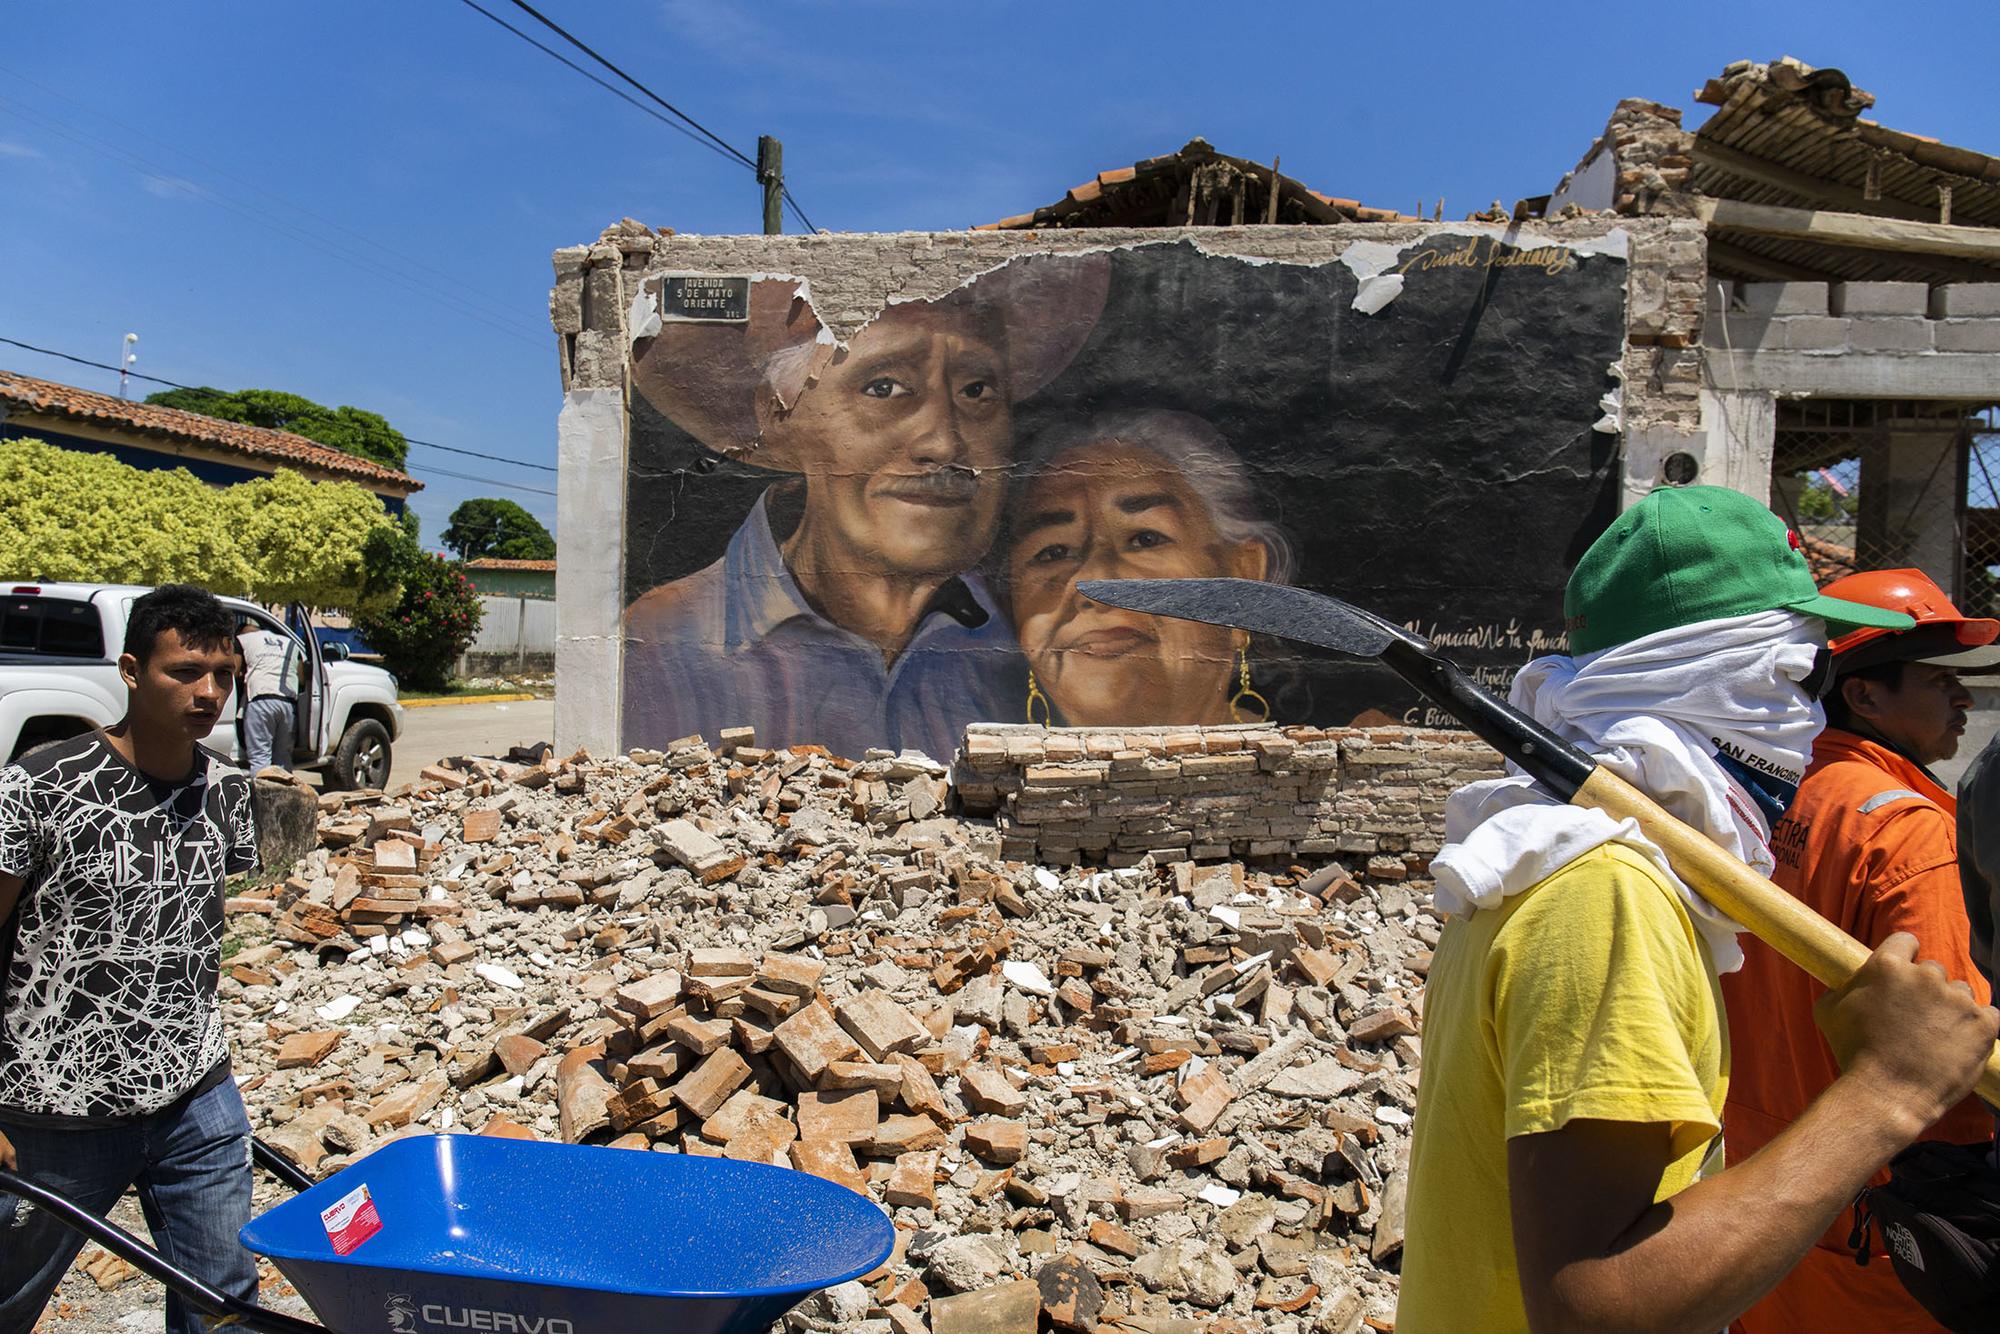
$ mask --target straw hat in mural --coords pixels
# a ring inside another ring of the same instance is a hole
[[[826,368],[851,351],[820,340],[821,325],[793,279],[757,279],[750,286],[747,321],[735,323],[671,323],[633,345],[633,386],[658,410],[708,450],[776,471],[796,472],[801,469],[784,442],[762,437],[757,398],[767,395],[766,419],[781,418]],[[1102,311],[1109,282],[1109,257],[1103,254],[1025,257],[988,272],[936,300],[890,304],[849,343],[864,346],[870,331],[908,319],[963,321],[997,342],[1007,358],[1006,380],[1010,401],[1018,403],[1051,382],[1070,363],[1090,335]]]

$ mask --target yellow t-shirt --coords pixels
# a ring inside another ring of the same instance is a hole
[[[1576,1118],[1671,1124],[1675,1159],[1663,1176],[1654,1199],[1665,1199],[1693,1183],[1718,1131],[1727,1088],[1728,1048],[1720,991],[1707,952],[1675,890],[1638,853],[1608,843],[1572,861],[1527,891],[1446,925],[1427,980],[1422,1039],[1424,1061],[1412,1145],[1398,1334],[1495,1334],[1528,1329],[1517,1271],[1508,1196],[1507,1139],[1555,1129]]]

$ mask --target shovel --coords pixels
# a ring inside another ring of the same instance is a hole
[[[1384,664],[1563,801],[1636,822],[1647,839],[1664,852],[1680,877],[1711,903],[1828,987],[1842,985],[1869,957],[1868,949],[1771,881],[1763,877],[1572,745],[1474,683],[1423,639],[1347,602],[1298,588],[1252,580],[1219,578],[1155,580],[1090,580],[1077,585],[1086,598],[1124,609],[1235,628],[1308,644]],[[1988,1103],[2000,1108],[2000,1049],[1989,1055],[1975,1090]]]

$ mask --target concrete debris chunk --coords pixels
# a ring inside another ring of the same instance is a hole
[[[809,1005],[773,1029],[777,1048],[790,1060],[809,1083],[817,1083],[834,1062],[846,1060],[859,1053],[860,1048],[823,1004]]]
[[[1288,1098],[1331,1099],[1345,1093],[1364,1082],[1365,1075],[1333,1058],[1315,1060],[1308,1065],[1279,1072],[1265,1084],[1265,1091],[1274,1096]]]
[[[978,1291],[937,1298],[931,1302],[931,1334],[1035,1334],[1041,1309],[1041,1293],[1036,1283],[1027,1278],[996,1284]]]
[[[928,1041],[929,1035],[903,1008],[879,991],[869,990],[842,1002],[835,1008],[838,1021],[872,1061],[881,1062],[895,1053],[911,1051]]]

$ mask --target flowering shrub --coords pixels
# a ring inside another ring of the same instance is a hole
[[[240,507],[226,490],[210,488],[182,469],[141,472],[108,455],[64,450],[30,438],[0,442],[0,571],[8,578],[153,584],[191,582],[223,594],[250,594],[259,574],[238,541]]]
[[[282,468],[269,477],[223,487],[208,486],[183,469],[142,471],[105,454],[61,449],[31,438],[0,441],[0,577],[144,584],[184,582],[269,603],[301,602],[318,607],[361,609],[392,604],[401,572],[400,556],[421,550],[377,497],[352,482],[313,482]]]
[[[411,563],[403,575],[401,599],[388,610],[364,611],[354,618],[354,627],[405,686],[421,689],[444,689],[452,666],[476,636],[483,608],[471,583],[461,571],[460,563],[427,553]]]

